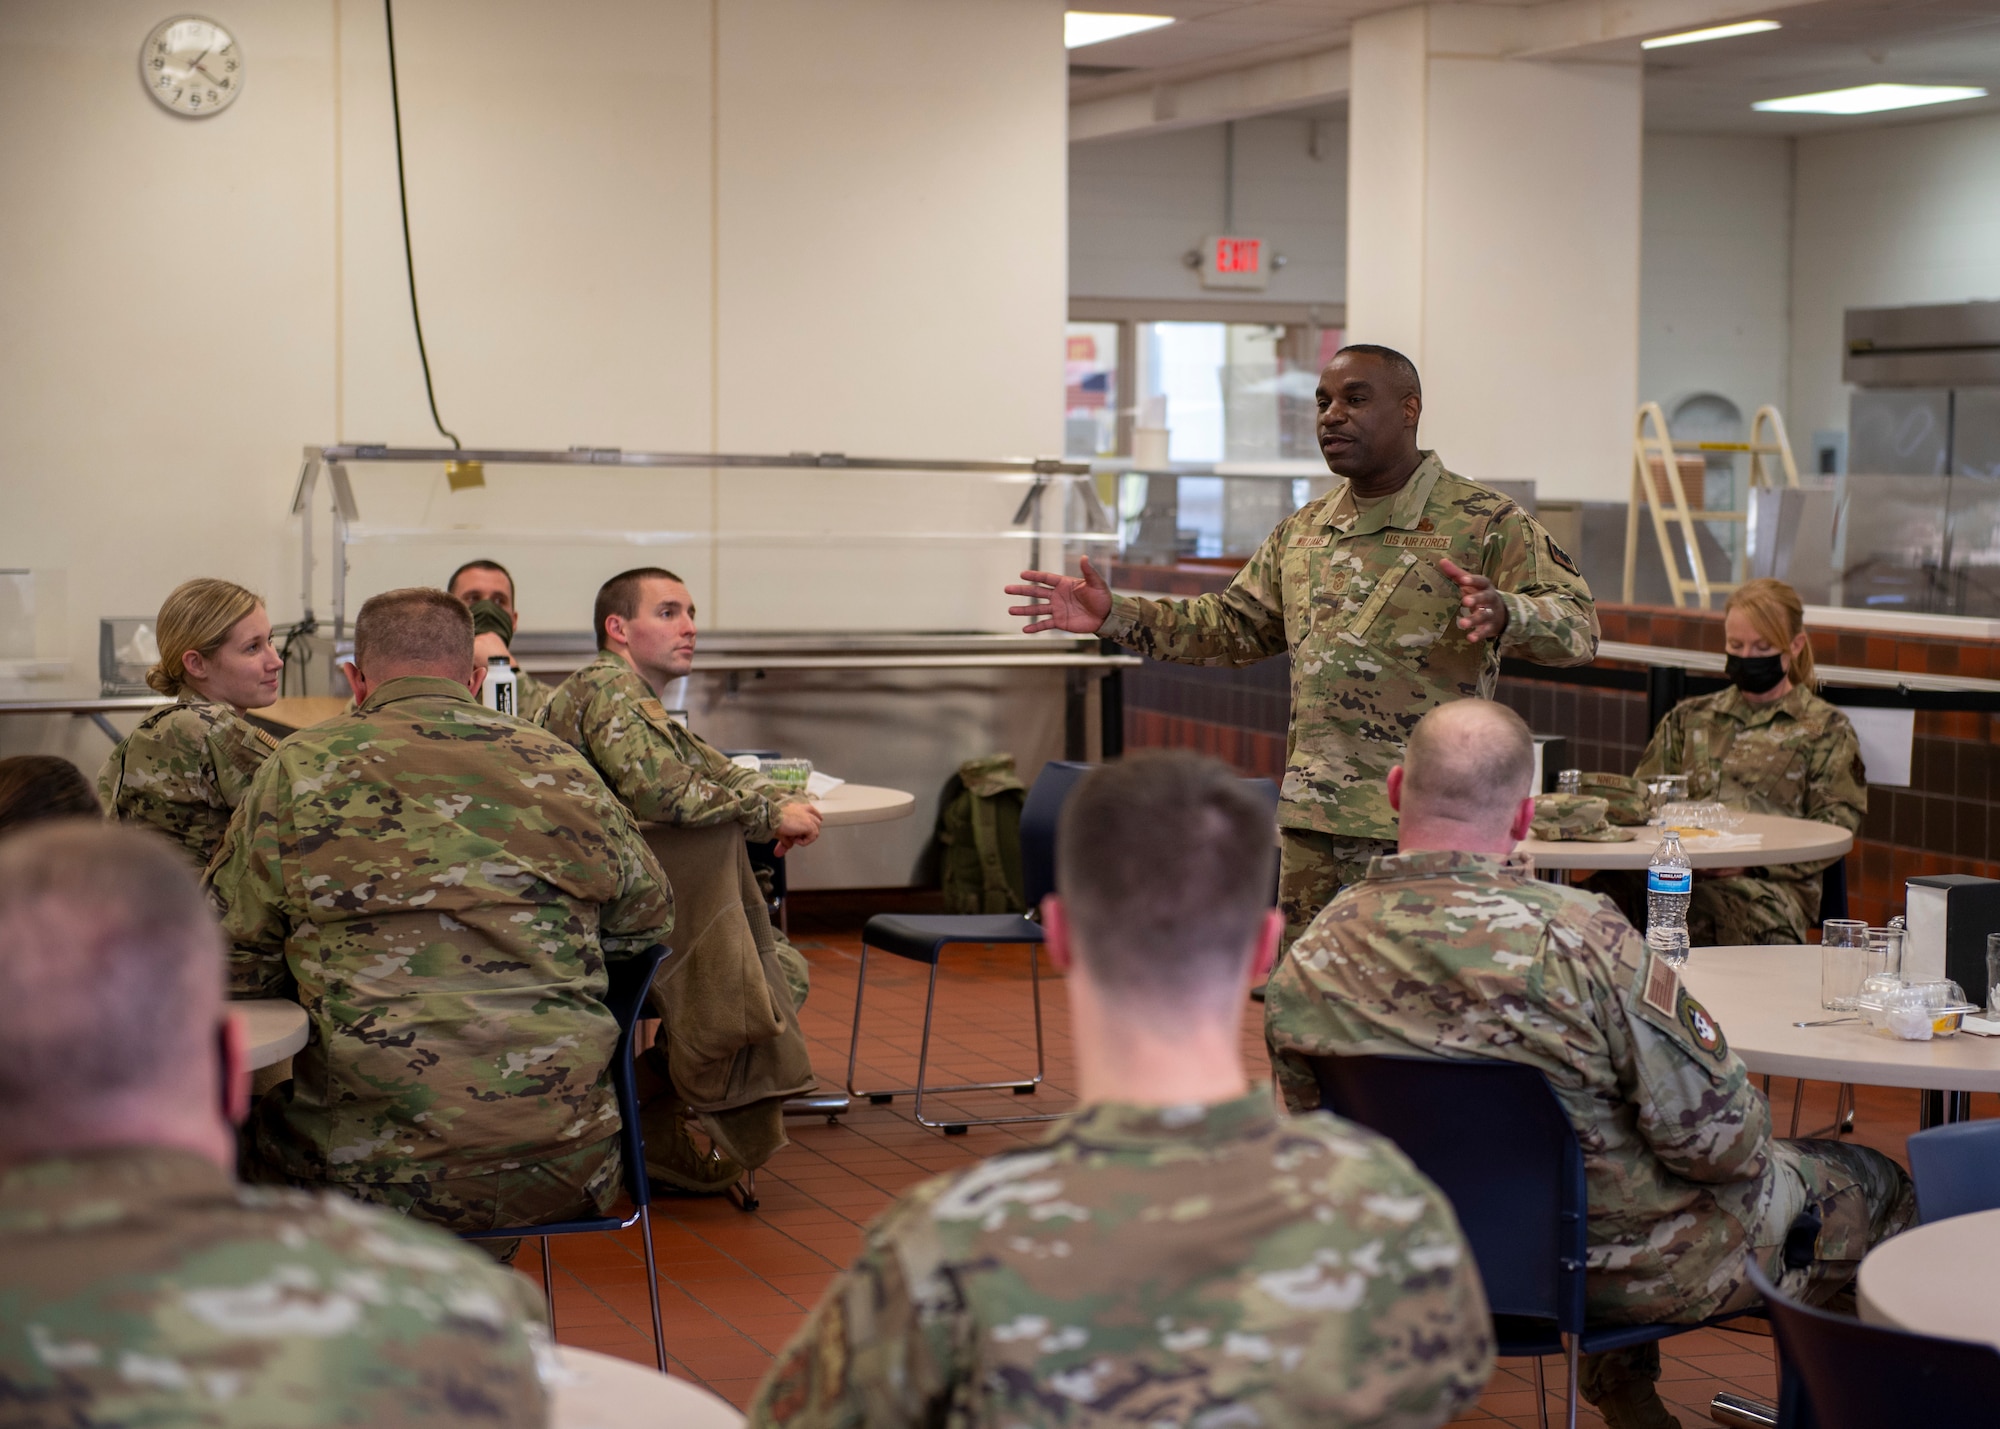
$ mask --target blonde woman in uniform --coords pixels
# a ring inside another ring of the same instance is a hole
[[[197,578],[174,589],[160,609],[155,627],[161,660],[147,672],[148,685],[177,701],[148,715],[112,753],[99,776],[99,791],[109,818],[151,826],[185,847],[198,865],[206,866],[251,780],[278,741],[241,717],[246,711],[271,705],[277,697],[282,660],[271,644],[271,623],[260,599],[245,588],[219,579]]]
[[[1857,833],[1867,809],[1867,783],[1855,731],[1846,716],[1814,692],[1814,666],[1799,595],[1786,583],[1764,577],[1747,583],[1732,594],[1725,608],[1726,674],[1733,687],[1676,704],[1655,732],[1635,772],[1639,778],[1685,772],[1693,798],[1714,799],[1744,811],[1820,821]],[[1696,945],[1801,944],[1820,917],[1821,873],[1834,859],[1813,862],[1697,871],[1689,913],[1691,939]]]

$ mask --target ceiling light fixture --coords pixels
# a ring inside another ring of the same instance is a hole
[[[1771,31],[1781,28],[1779,22],[1768,20],[1751,20],[1652,38],[1642,41],[1642,49],[1657,49]]]
[[[1064,17],[1065,45],[1068,50],[1091,45],[1173,24],[1175,17],[1138,14],[1066,11]]]
[[[1984,88],[1967,86],[1878,83],[1843,89],[1760,101],[1753,104],[1753,109],[1764,112],[1856,115],[1986,97],[1988,91]]]

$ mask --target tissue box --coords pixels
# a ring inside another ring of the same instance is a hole
[[[1969,1000],[1983,1007],[1988,999],[1985,954],[1987,933],[2000,931],[2000,881],[1967,875],[1936,875],[1913,878],[1906,883],[1906,935],[1902,972],[1905,981],[1921,982],[1949,979],[1964,989]]]

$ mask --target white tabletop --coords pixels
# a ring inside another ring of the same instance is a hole
[[[663,1376],[650,1367],[605,1354],[569,1346],[556,1347],[562,1373],[550,1386],[552,1429],[636,1429],[670,1425],[677,1429],[740,1429],[745,1416],[721,1398],[683,1378]]]
[[[851,783],[843,783],[815,800],[822,814],[823,827],[832,827],[890,821],[908,817],[914,809],[915,797],[911,792],[885,787]]]
[[[1779,816],[1744,814],[1738,834],[1763,834],[1761,846],[1750,848],[1705,849],[1702,837],[1683,838],[1683,848],[1695,869],[1761,866],[1815,861],[1844,855],[1852,848],[1853,834],[1834,825]],[[1635,839],[1623,842],[1547,841],[1528,839],[1517,845],[1517,853],[1531,854],[1537,867],[1543,869],[1644,870],[1657,848],[1661,830],[1643,826],[1632,829]]]
[[[1994,1278],[2000,1275],[2000,1209],[1953,1217],[1912,1228],[1867,1253],[1859,1269],[1858,1308],[1863,1321],[1952,1339],[1982,1341],[2000,1347],[2000,1297],[1993,1293]]]
[[[308,1040],[308,1018],[300,1004],[282,999],[232,1001],[229,1009],[241,1016],[246,1024],[248,1048],[248,1067],[253,1070],[277,1063],[301,1050]]]
[[[1818,1021],[1847,1015],[1821,1009],[1819,990],[1820,948],[1816,945],[1793,946],[1694,948],[1683,976],[1689,992],[1707,1008],[1751,1072],[1814,1080],[1950,1091],[2000,1091],[2000,1041],[1964,1033],[1923,1042],[1902,1040],[1860,1021],[1797,1029],[1794,1021]]]

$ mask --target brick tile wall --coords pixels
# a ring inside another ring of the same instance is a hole
[[[1848,865],[1850,912],[1877,924],[1902,908],[1904,881],[1918,874],[1963,873],[2000,878],[2000,759],[1994,715],[1918,712],[1910,788],[1872,787],[1868,814]],[[1289,700],[1289,664],[1282,657],[1237,670],[1150,663],[1126,674],[1126,747],[1182,747],[1208,751],[1246,772],[1279,778],[1283,769]],[[1567,736],[1576,768],[1624,772],[1634,768],[1648,738],[1645,698],[1639,694],[1508,677],[1501,681],[1497,697],[1519,711],[1536,732]],[[1913,635],[1892,638],[1852,631],[1812,631],[1813,652],[1820,663],[1985,678],[2000,677],[2000,642]],[[1604,639],[1720,653],[1723,645],[1721,613],[1600,604]],[[1213,566],[1148,567],[1120,563],[1110,570],[1113,587],[1131,593],[1186,598],[1224,588],[1233,572]]]

